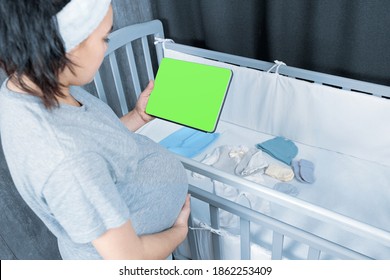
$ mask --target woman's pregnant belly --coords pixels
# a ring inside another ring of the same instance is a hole
[[[187,175],[180,161],[172,154],[162,149],[158,149],[139,161],[137,170],[134,172],[134,176],[131,180],[127,201],[130,212],[130,219],[137,234],[148,234],[162,231],[172,226],[176,219],[184,203],[188,188]]]

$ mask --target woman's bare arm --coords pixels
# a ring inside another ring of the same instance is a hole
[[[154,234],[139,236],[135,233],[130,221],[117,228],[111,229],[92,242],[94,246],[102,257],[105,259],[166,259],[175,249],[179,245],[184,241],[188,231],[188,219],[190,212],[190,199],[188,195],[186,201],[174,225],[170,228],[162,232]]]

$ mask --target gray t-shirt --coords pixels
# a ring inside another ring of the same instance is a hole
[[[71,88],[71,94],[83,105],[79,107],[63,105],[50,111],[46,110],[38,97],[12,92],[6,86],[6,81],[2,86],[0,92],[0,127],[2,143],[8,166],[17,189],[25,201],[57,237],[60,251],[63,259],[100,259],[99,255],[90,243],[109,229],[117,227],[130,220],[138,235],[158,232],[172,226],[184,202],[188,187],[186,173],[180,162],[170,153],[148,138],[129,131],[107,105],[82,89],[77,87]]]

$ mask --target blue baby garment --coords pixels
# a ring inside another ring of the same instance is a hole
[[[297,147],[292,141],[282,137],[276,137],[274,138],[258,144],[257,143],[256,147],[267,153],[277,159],[287,164],[288,165],[290,165],[292,160],[298,153],[298,149]]]
[[[313,163],[313,162],[303,159],[302,159],[298,161],[293,161],[291,165],[294,171],[295,176],[297,180],[303,183],[314,183],[316,179],[315,180],[314,171],[315,167]]]
[[[212,143],[219,137],[219,133],[207,133],[197,130],[186,127],[184,127],[171,134],[159,142],[159,144],[165,147],[169,150],[180,155],[191,158],[199,154],[203,151]]]

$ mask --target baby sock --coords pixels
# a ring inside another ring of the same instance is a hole
[[[296,197],[299,193],[298,189],[294,186],[288,183],[278,183],[272,188],[278,191],[282,192],[291,196]]]
[[[313,183],[315,182],[314,171],[314,164],[308,160],[302,159],[299,161],[300,172],[299,172],[301,177],[305,182],[309,183]]]
[[[281,181],[291,181],[294,177],[294,173],[292,169],[290,168],[283,167],[275,164],[270,164],[266,170],[265,169],[265,174],[266,174],[272,177]]]
[[[292,161],[292,164],[291,164],[295,177],[299,182],[304,183],[306,182],[302,179],[302,178],[300,174],[300,169],[299,162],[297,161]]]
[[[314,164],[308,160],[302,159],[298,161],[293,161],[291,165],[293,169],[295,176],[297,180],[303,183],[313,183],[315,182],[314,169]]]

